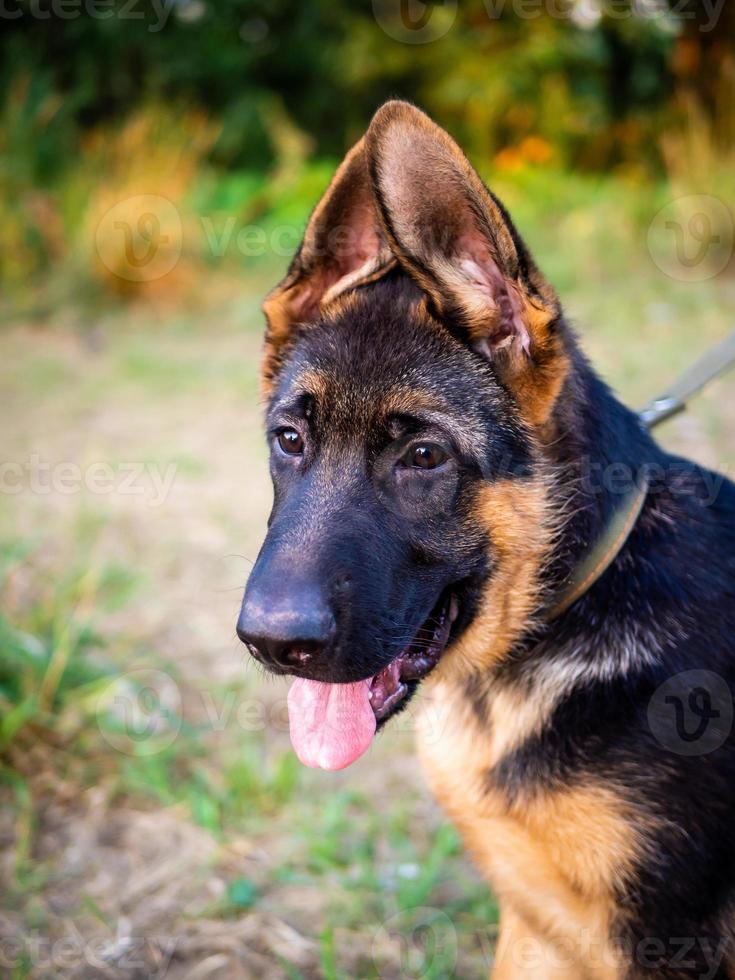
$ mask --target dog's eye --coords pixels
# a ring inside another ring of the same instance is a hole
[[[410,450],[406,461],[408,465],[419,468],[426,469],[434,469],[443,463],[446,459],[447,455],[439,446],[431,444],[426,444],[417,446]]]
[[[283,452],[289,455],[299,455],[303,453],[304,447],[304,443],[300,434],[294,429],[287,428],[281,431],[277,437],[277,441],[280,448]]]

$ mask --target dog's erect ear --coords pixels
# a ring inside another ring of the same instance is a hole
[[[294,326],[316,320],[322,308],[343,292],[383,275],[396,260],[386,245],[372,195],[364,147],[364,140],[360,140],[348,153],[310,217],[301,245],[293,260],[286,276],[264,301],[263,308],[268,324],[262,376],[266,394],[269,389]]]
[[[489,192],[456,143],[420,110],[405,102],[395,101],[384,104],[374,117],[365,138],[368,165],[378,213],[392,251],[431,298],[440,316],[458,329],[476,351],[492,360],[503,380],[516,395],[520,409],[534,425],[546,421],[566,373],[567,360],[558,328],[560,309],[554,291],[538,272],[502,206]]]

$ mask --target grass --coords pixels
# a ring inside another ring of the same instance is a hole
[[[0,334],[0,377],[8,410],[0,422],[6,459],[23,464],[19,490],[0,495],[0,839],[4,844],[0,865],[0,938],[16,942],[13,977],[77,976],[94,953],[122,977],[136,975],[124,958],[134,950],[147,973],[168,956],[173,977],[206,963],[200,975],[294,977],[486,976],[498,916],[496,902],[474,871],[416,775],[410,731],[393,726],[355,767],[341,775],[300,768],[288,746],[283,687],[246,664],[232,627],[241,590],[262,535],[270,500],[257,390],[260,335],[259,300],[283,264],[271,255],[250,263],[237,253],[212,264],[193,309],[140,295],[131,302],[64,306],[42,321],[20,316]],[[497,175],[493,182],[564,298],[597,366],[631,404],[639,404],[661,388],[700,351],[731,329],[733,284],[727,273],[698,284],[677,283],[660,272],[647,252],[646,228],[669,195],[666,186],[524,171]],[[725,379],[662,432],[664,443],[720,468],[735,465],[732,380]],[[303,174],[302,187],[266,215],[267,227],[304,218],[306,200],[327,177],[323,166]],[[58,464],[72,462],[82,475],[100,460],[112,466],[112,488],[103,494],[82,483],[69,493],[54,478]],[[131,465],[175,469],[175,478],[164,499],[154,502],[149,480],[135,493],[124,492],[123,470]],[[200,212],[231,207],[240,185],[217,187],[203,179],[187,192]],[[29,939],[42,936],[51,951],[72,933],[80,945],[68,963],[47,963]],[[52,474],[39,484],[41,464]]]

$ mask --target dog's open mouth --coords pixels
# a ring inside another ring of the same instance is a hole
[[[294,681],[288,695],[289,720],[291,739],[295,751],[301,762],[309,766],[332,770],[346,767],[364,753],[370,744],[378,726],[394,713],[408,697],[418,682],[427,676],[439,661],[449,641],[453,624],[458,617],[459,607],[454,593],[446,592],[410,642],[395,659],[373,677],[353,683],[327,683],[299,678]]]
[[[448,642],[452,625],[458,614],[457,598],[449,592],[440,601],[406,648],[386,667],[369,681],[369,700],[378,723],[386,720],[406,698],[409,692],[409,683],[424,679],[437,664]]]

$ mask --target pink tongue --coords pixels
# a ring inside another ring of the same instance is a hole
[[[365,680],[350,684],[329,684],[299,678],[294,681],[288,693],[290,735],[293,747],[300,761],[307,766],[329,770],[337,770],[348,766],[363,754],[371,743],[376,727],[376,719],[369,700],[370,682]]]

